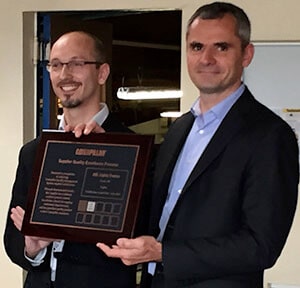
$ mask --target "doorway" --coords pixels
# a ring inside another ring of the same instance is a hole
[[[170,111],[178,111],[180,106],[180,99],[174,99],[133,101],[121,100],[117,98],[117,89],[122,86],[155,86],[180,89],[181,37],[181,10],[150,11],[140,10],[106,10],[104,11],[78,11],[40,12],[36,13],[37,21],[37,33],[39,56],[36,72],[37,110],[36,128],[37,134],[43,129],[56,129],[58,121],[57,117],[62,112],[52,91],[48,75],[45,71],[50,46],[61,34],[74,30],[83,30],[94,34],[103,39],[108,53],[109,64],[111,65],[111,74],[100,98],[107,103],[112,113],[115,113],[124,124],[146,134],[157,133],[153,127],[159,118],[161,112]],[[165,133],[165,125],[157,124],[163,127],[161,134]]]

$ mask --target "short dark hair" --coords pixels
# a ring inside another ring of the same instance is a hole
[[[230,3],[222,2],[213,2],[213,3],[202,6],[196,10],[189,20],[187,25],[187,29],[186,36],[188,35],[190,26],[193,23],[195,19],[199,18],[204,20],[209,19],[215,19],[222,18],[226,14],[231,14],[236,20],[236,35],[240,38],[243,50],[250,42],[251,28],[251,24],[249,19],[246,13],[240,8]]]
[[[95,58],[97,62],[103,63],[107,62],[106,53],[104,45],[101,39],[99,38],[95,35],[91,33],[83,31],[82,33],[86,34],[89,37],[93,40],[94,44],[95,54]]]
[[[77,33],[81,34],[91,39],[93,43],[94,49],[93,54],[94,52],[95,61],[96,61],[102,64],[107,62],[106,50],[104,44],[101,39],[96,36],[96,35],[86,31],[80,30],[74,30],[67,32],[60,36],[54,43],[61,37],[68,34]],[[100,64],[95,67],[99,68]]]

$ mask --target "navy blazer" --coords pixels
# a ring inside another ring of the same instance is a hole
[[[256,100],[247,88],[227,114],[200,158],[187,181],[169,220],[163,240],[163,271],[155,274],[152,287],[243,288],[263,288],[263,270],[273,266],[280,254],[286,241],[293,219],[297,201],[299,172],[297,138],[288,124]],[[170,179],[179,154],[194,121],[193,115],[189,112],[176,120],[169,130],[158,154],[153,182],[152,209],[150,221],[150,234],[156,237],[159,232],[158,224],[167,195]]]
[[[130,267],[126,266],[118,259],[109,258],[93,244],[85,244],[66,241],[62,253],[55,253],[58,259],[55,285],[59,288],[114,288],[118,287],[123,288],[131,288],[136,287],[136,266]],[[50,287],[50,259],[51,249],[47,249],[47,255],[43,263],[39,267],[34,267],[28,262],[24,256],[24,237],[15,227],[10,217],[10,209],[18,205],[25,209],[27,198],[27,193],[31,181],[33,165],[39,140],[38,138],[22,146],[19,156],[19,164],[17,170],[16,178],[13,186],[12,197],[8,213],[6,227],[4,237],[4,243],[7,254],[13,262],[20,266],[28,272],[24,287],[29,288],[43,288]],[[124,126],[115,118],[110,113],[102,126],[108,132],[133,132]]]

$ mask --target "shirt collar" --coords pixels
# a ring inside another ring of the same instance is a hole
[[[245,89],[245,85],[242,83],[240,87],[235,91],[223,100],[209,110],[204,114],[211,113],[211,112],[216,115],[219,119],[223,119],[227,113],[240,96],[241,96]],[[195,117],[202,115],[200,108],[199,101],[200,103],[200,95],[193,104],[191,108],[191,112],[194,116]]]
[[[106,104],[106,103],[101,102],[100,105],[100,111],[91,118],[96,121],[98,125],[102,125],[108,116],[109,114],[109,110],[107,105]],[[63,114],[59,123],[58,129],[60,130],[64,130],[65,125],[66,125],[64,117],[64,114]]]

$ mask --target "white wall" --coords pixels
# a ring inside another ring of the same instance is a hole
[[[299,247],[300,239],[300,209],[298,204],[298,206],[291,232],[289,236],[286,244],[282,253],[274,267],[266,271],[265,276],[265,282],[280,284],[285,284],[296,285],[300,287],[300,251]]]
[[[151,1],[131,0],[124,1],[98,0],[50,0],[11,0],[0,2],[0,61],[1,65],[0,74],[1,91],[0,104],[2,111],[0,118],[1,123],[0,158],[2,162],[0,188],[0,202],[2,206],[0,210],[0,231],[4,230],[6,215],[16,168],[18,151],[23,141],[23,130],[23,115],[22,50],[22,13],[26,11],[73,10],[129,9],[156,9],[177,8],[183,10],[183,27],[184,31],[187,20],[194,10],[208,1],[180,0],[155,0]],[[299,0],[249,0],[231,1],[244,8],[252,21],[253,32],[252,36],[253,40],[268,41],[266,40],[282,41],[287,40],[292,41],[300,40],[300,4]],[[300,220],[298,211],[291,235],[282,255],[275,267],[266,273],[266,282],[273,282],[291,284],[300,284],[300,267],[297,263],[300,256],[299,252],[300,234],[299,230]],[[0,246],[0,279],[7,287],[14,288],[22,287],[22,270],[10,263],[3,249],[2,240]],[[182,110],[186,111],[197,95],[196,89],[192,86],[187,74],[185,66],[185,55],[183,50],[181,84],[184,94],[182,102]],[[184,49],[184,32],[182,44]]]

